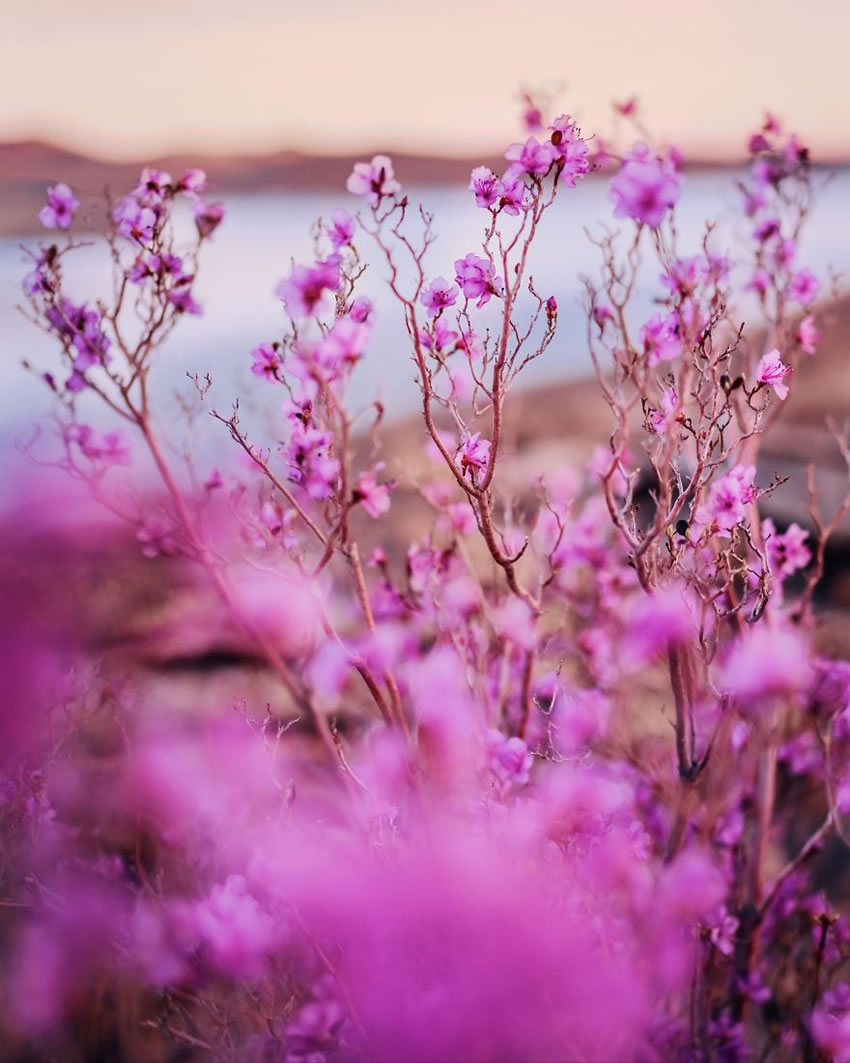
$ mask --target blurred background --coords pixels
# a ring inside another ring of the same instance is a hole
[[[718,221],[718,250],[732,249],[739,236],[735,185],[748,137],[768,106],[810,145],[822,193],[803,243],[803,256],[827,289],[831,268],[843,269],[850,242],[850,126],[846,121],[846,43],[850,36],[850,4],[841,0],[719,0],[706,4],[655,1],[485,0],[326,0],[314,6],[288,0],[151,0],[144,4],[114,0],[3,0],[0,23],[0,433],[15,439],[50,405],[45,387],[19,367],[22,358],[48,365],[51,344],[15,310],[28,260],[22,248],[39,239],[37,215],[48,183],[65,179],[86,204],[108,187],[120,193],[132,186],[143,163],[158,162],[171,171],[189,163],[206,168],[228,215],[204,258],[196,289],[205,315],[182,321],[157,372],[164,397],[185,385],[185,372],[211,373],[220,406],[248,390],[251,348],[280,334],[284,315],[272,289],[295,261],[311,256],[311,223],[338,206],[357,207],[344,188],[353,160],[390,151],[404,188],[434,211],[439,239],[430,258],[431,273],[452,276],[452,262],[479,244],[483,222],[466,189],[470,167],[485,161],[496,166],[505,146],[521,137],[522,91],[531,89],[578,118],[586,136],[632,138],[611,104],[634,96],[655,141],[679,145],[689,163],[679,214],[683,251],[695,252],[707,218]],[[532,266],[539,291],[555,295],[561,309],[557,342],[524,378],[530,385],[587,375],[579,274],[596,271],[597,257],[583,227],[611,217],[607,177],[599,174],[560,198],[559,213],[540,242]],[[381,312],[374,347],[355,381],[355,403],[381,397],[392,415],[412,411],[417,397],[400,320],[377,264],[363,282]],[[105,257],[95,248],[81,252],[72,287],[79,299],[96,297],[109,283]],[[655,277],[637,299],[649,310]]]

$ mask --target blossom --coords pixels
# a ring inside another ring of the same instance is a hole
[[[463,258],[455,261],[456,282],[462,290],[465,297],[469,299],[477,299],[477,307],[481,308],[490,300],[491,296],[501,296],[503,289],[503,282],[495,273],[495,269],[489,260],[470,253]]]
[[[353,497],[355,502],[361,503],[366,511],[372,518],[376,519],[388,511],[390,507],[389,484],[377,484],[378,473],[384,468],[384,463],[378,463],[372,470],[365,472],[359,477],[355,487]]]
[[[277,286],[276,293],[283,302],[290,316],[295,319],[307,318],[319,312],[326,304],[325,292],[337,290],[340,282],[339,257],[333,254],[327,260],[321,261],[311,267],[296,265],[289,276]]]
[[[657,229],[668,210],[674,207],[680,193],[680,178],[670,164],[652,156],[645,144],[638,144],[624,159],[622,165],[612,181],[611,195],[615,203],[615,217],[629,217]]]
[[[185,313],[199,316],[202,312],[202,306],[196,302],[189,287],[180,287],[170,292],[168,298],[169,303],[173,306],[178,313]]]
[[[290,470],[290,479],[304,488],[308,495],[319,502],[331,496],[336,487],[340,466],[338,461],[330,453],[332,441],[331,434],[296,421],[286,452]]]
[[[323,338],[317,350],[317,361],[334,376],[355,365],[364,354],[371,335],[371,326],[354,320],[349,314],[336,319],[333,326]]]
[[[374,307],[372,302],[368,297],[360,296],[353,301],[348,312],[348,316],[353,320],[360,323],[372,323],[374,318]]]
[[[202,169],[196,168],[189,168],[184,173],[177,185],[178,190],[197,195],[205,190],[207,183],[207,174]]]
[[[468,188],[474,192],[476,205],[480,207],[491,208],[497,203],[501,194],[501,183],[498,177],[487,167],[482,165],[472,169]]]
[[[805,306],[810,305],[817,296],[820,289],[820,283],[815,275],[809,269],[803,269],[794,274],[791,280],[789,291],[790,297]]]
[[[568,187],[574,188],[578,179],[590,172],[591,168],[587,143],[581,138],[580,131],[571,117],[567,115],[560,115],[550,127],[551,133],[550,142],[554,150],[559,167],[559,180]]]
[[[677,317],[673,312],[664,317],[656,312],[640,330],[640,338],[643,344],[648,366],[652,368],[661,361],[673,361],[682,354],[682,343],[679,333],[679,322]]]
[[[366,197],[371,206],[377,206],[384,197],[396,194],[401,191],[401,185],[394,177],[393,165],[389,157],[382,155],[376,155],[370,163],[356,163],[352,173],[347,180],[346,187],[352,194]]]
[[[505,157],[511,165],[507,171],[511,176],[525,174],[535,176],[541,176],[547,173],[556,155],[555,148],[549,143],[541,144],[533,135],[523,144],[517,143],[510,146],[505,153]]]
[[[113,212],[113,219],[116,224],[119,234],[138,243],[146,244],[151,242],[157,221],[157,217],[153,209],[142,205],[134,196],[127,196],[116,206]]]
[[[733,645],[721,670],[718,682],[721,689],[733,694],[745,702],[757,700],[775,694],[792,694],[804,690],[810,679],[809,655],[805,643],[795,632],[782,629],[772,630],[760,623],[752,628],[748,637],[738,639]]]
[[[773,349],[762,356],[756,368],[756,380],[758,384],[772,386],[779,400],[784,400],[788,394],[788,387],[783,380],[793,371],[782,362],[778,349]]]
[[[672,418],[677,406],[677,398],[675,387],[671,386],[662,392],[660,409],[650,409],[647,418],[647,427],[652,433],[661,435],[666,433],[672,424]]]
[[[533,759],[524,740],[517,737],[508,737],[493,728],[486,733],[486,742],[489,767],[497,781],[503,786],[521,786],[528,782]]]
[[[272,344],[262,344],[252,350],[251,354],[254,360],[250,370],[254,375],[270,381],[276,381],[278,377],[278,370],[282,364],[278,349]]]
[[[804,353],[811,355],[815,354],[821,337],[821,332],[816,326],[814,318],[811,314],[801,320],[798,327],[796,335],[796,339]]]
[[[805,542],[809,534],[796,523],[789,525],[784,534],[778,534],[772,521],[767,518],[761,521],[762,535],[771,571],[782,579],[805,567],[811,561],[811,553]]]
[[[220,203],[209,203],[199,200],[195,208],[194,217],[196,227],[201,238],[206,239],[216,230],[223,220],[224,216],[224,206]]]
[[[510,215],[518,216],[525,205],[529,194],[529,189],[519,174],[511,174],[509,170],[505,175],[502,183],[499,204],[499,209]]]
[[[338,250],[342,246],[350,244],[353,238],[355,230],[355,221],[348,212],[338,208],[331,214],[331,221],[327,228],[329,238],[334,249]]]
[[[154,516],[147,519],[137,532],[136,538],[142,545],[142,554],[147,558],[153,559],[159,556],[165,556],[175,554],[177,547],[172,523],[164,517]]]
[[[711,527],[716,534],[728,535],[746,516],[746,507],[756,499],[757,492],[754,486],[755,466],[736,466],[715,482],[710,490],[708,499],[705,504],[699,507],[692,522],[698,527]]]
[[[48,229],[55,228],[65,230],[69,229],[73,221],[75,211],[79,206],[79,202],[75,197],[67,184],[60,182],[47,189],[47,203],[39,213],[39,218],[43,226]]]
[[[435,316],[439,314],[445,309],[455,304],[458,294],[456,285],[441,276],[434,279],[430,285],[421,295],[420,302],[428,311],[430,316]]]
[[[457,455],[461,469],[464,474],[471,469],[473,473],[485,470],[489,460],[491,445],[490,441],[480,439],[480,433],[476,432],[468,436],[461,446]]]

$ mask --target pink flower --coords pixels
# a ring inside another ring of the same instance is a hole
[[[811,355],[816,354],[817,346],[821,338],[821,332],[816,326],[814,316],[808,315],[800,321],[796,335],[796,339],[804,353]]]
[[[362,358],[372,333],[370,326],[356,321],[348,314],[337,319],[319,345],[317,352],[317,360],[332,376],[336,376],[355,365]]]
[[[303,319],[318,313],[327,303],[325,292],[337,290],[340,282],[339,261],[338,255],[332,255],[327,260],[321,261],[312,267],[294,266],[291,275],[278,285],[276,293],[293,319]]]
[[[647,428],[654,434],[663,435],[668,431],[672,423],[672,418],[677,406],[677,397],[675,389],[672,385],[663,391],[659,409],[651,409],[647,417]]]
[[[353,301],[348,312],[348,316],[353,320],[359,323],[367,323],[372,324],[374,320],[374,307],[372,302],[368,297],[360,296]]]
[[[661,314],[655,313],[640,330],[640,338],[643,344],[648,366],[652,368],[661,361],[673,361],[682,354],[682,343],[678,333],[679,327],[678,318],[672,313],[662,318]]]
[[[47,203],[39,213],[39,218],[43,226],[48,229],[55,228],[63,230],[69,229],[73,221],[75,211],[79,206],[79,202],[75,197],[67,184],[61,182],[47,189]]]
[[[338,460],[331,456],[332,437],[330,433],[296,422],[286,451],[290,470],[290,479],[304,488],[308,495],[318,501],[331,497],[336,487],[340,468]]]
[[[580,131],[571,117],[567,115],[562,115],[556,118],[551,128],[550,142],[554,150],[559,166],[559,180],[571,188],[575,188],[577,180],[587,174],[591,169],[587,143],[581,138]]]
[[[548,172],[555,157],[556,153],[551,143],[541,144],[533,135],[523,144],[516,143],[510,146],[505,153],[505,157],[511,165],[507,172],[512,176],[525,174],[540,176],[544,175]]]
[[[792,372],[791,368],[782,363],[778,349],[773,349],[762,356],[756,368],[756,380],[758,384],[772,386],[779,400],[784,400],[788,394],[788,387],[783,381]]]
[[[137,540],[142,544],[142,554],[147,558],[153,559],[158,556],[167,556],[176,553],[177,545],[174,536],[174,528],[170,521],[162,517],[155,516],[147,519],[136,535]]]
[[[455,261],[456,276],[455,281],[461,288],[465,297],[469,299],[477,299],[477,307],[481,308],[490,300],[491,296],[501,296],[503,289],[503,282],[495,273],[492,263],[487,259],[477,256],[473,253],[469,253],[464,258]]]
[[[630,217],[653,228],[658,227],[669,209],[674,207],[680,193],[680,178],[670,164],[653,156],[645,144],[638,144],[624,159],[620,169],[612,181],[611,195],[615,203],[615,217]]]
[[[527,186],[523,181],[521,176],[507,171],[502,182],[501,194],[499,202],[499,209],[513,216],[518,216],[525,206],[528,199],[529,191]]]
[[[156,215],[152,209],[139,203],[137,199],[132,196],[127,196],[116,207],[113,212],[113,219],[116,224],[119,233],[126,238],[142,244],[150,243],[152,239],[157,220]]]
[[[457,286],[441,276],[434,279],[429,287],[425,289],[420,298],[420,302],[428,311],[430,316],[435,316],[447,308],[455,304],[458,295]]]
[[[696,527],[710,527],[716,534],[728,536],[732,529],[742,522],[746,515],[746,507],[756,499],[757,493],[754,483],[756,468],[752,466],[736,466],[712,485],[707,502],[697,510],[693,522]]]
[[[377,483],[378,474],[384,467],[384,463],[380,462],[372,470],[361,474],[354,489],[353,500],[362,504],[367,513],[375,520],[390,510],[390,485]]]
[[[805,542],[809,534],[795,523],[790,524],[783,535],[778,534],[771,519],[764,519],[761,524],[763,537],[769,564],[772,572],[782,579],[807,566],[811,559],[811,553]]]
[[[178,190],[196,195],[201,193],[206,189],[207,181],[207,174],[202,170],[198,168],[189,168],[184,173],[177,185]]]
[[[820,288],[820,283],[815,275],[809,269],[803,269],[793,275],[789,288],[789,296],[805,306],[810,305],[818,295]]]
[[[734,643],[719,677],[720,688],[747,702],[776,694],[791,694],[804,690],[810,678],[809,654],[806,645],[797,634],[789,630],[772,630],[762,623],[751,629],[748,637],[740,638]]]
[[[746,285],[746,289],[754,291],[761,296],[765,295],[771,285],[771,280],[769,275],[763,268],[757,268],[754,272],[750,280]]]
[[[492,729],[487,732],[486,739],[489,767],[499,784],[503,786],[521,786],[526,784],[529,780],[533,758],[525,742],[517,737],[507,737],[499,731]]]
[[[206,239],[216,230],[223,220],[224,216],[224,206],[220,203],[209,203],[199,200],[194,210],[194,220],[200,237]]]
[[[336,209],[331,216],[331,222],[327,229],[329,238],[334,249],[337,250],[341,247],[350,244],[353,238],[355,230],[355,222],[349,213],[341,209]]]
[[[281,359],[278,351],[272,344],[262,344],[251,351],[254,361],[251,367],[251,371],[254,375],[271,382],[278,380],[278,371],[281,365]]]
[[[394,177],[393,165],[389,157],[382,155],[376,155],[370,163],[357,163],[347,181],[346,187],[352,194],[366,197],[371,206],[377,206],[384,197],[396,194],[401,191],[401,185]]]
[[[174,306],[178,313],[185,313],[199,316],[202,312],[202,306],[196,302],[189,287],[182,287],[170,292],[168,298],[169,303]]]
[[[471,469],[474,477],[475,472],[485,470],[488,464],[491,446],[490,441],[480,439],[480,433],[472,433],[462,444],[457,455],[461,469],[464,475]]]
[[[475,202],[478,207],[491,208],[497,203],[501,194],[501,182],[495,173],[485,166],[479,166],[472,170],[468,188],[475,193]]]

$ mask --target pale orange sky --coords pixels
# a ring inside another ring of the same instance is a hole
[[[675,140],[694,154],[740,154],[746,133],[768,105],[798,129],[818,153],[849,157],[850,0],[384,0],[0,0],[0,139],[40,136],[112,157],[139,156],[173,148],[217,151],[264,150],[289,146],[328,152],[383,147],[470,154],[486,152],[516,138],[518,87],[567,85],[562,108],[580,117],[585,134],[609,129],[609,100],[637,93],[655,136]]]

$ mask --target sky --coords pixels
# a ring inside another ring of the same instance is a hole
[[[0,0],[0,140],[40,137],[106,157],[132,159],[173,149],[220,152],[265,151],[288,147],[330,153],[382,148],[468,155],[491,151],[516,138],[519,89],[524,86],[558,92],[559,109],[578,116],[584,132],[610,132],[610,102],[636,93],[655,139],[675,141],[693,156],[737,156],[766,105],[784,117],[821,156],[850,157],[848,107],[850,0],[529,0],[55,0]]]

